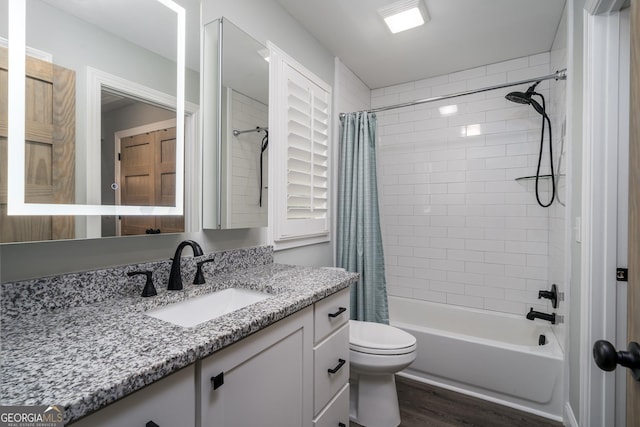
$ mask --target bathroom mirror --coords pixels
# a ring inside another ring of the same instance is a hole
[[[204,228],[220,228],[224,229],[267,227],[267,195],[268,133],[269,53],[267,48],[225,18],[206,24],[204,30],[203,98],[203,107],[206,117],[203,132],[204,142],[203,173],[204,181],[203,220]]]
[[[182,217],[185,200],[184,181],[185,132],[198,125],[189,119],[196,116],[199,90],[199,2],[195,0],[113,0],[106,2],[74,0],[10,0],[4,3],[6,19],[0,25],[0,37],[8,42],[8,57],[3,70],[8,89],[3,104],[10,100],[8,115],[0,118],[9,127],[7,148],[7,128],[0,136],[0,143],[4,142],[8,174],[0,179],[0,233],[4,242],[50,240],[125,235],[117,233],[115,224],[105,229],[105,218],[115,221],[135,216],[164,218]],[[147,182],[160,181],[153,197],[124,197],[122,193],[138,195],[140,175],[133,174],[116,177],[117,153],[114,147],[114,132],[106,136],[105,115],[114,111],[114,97],[120,99],[120,109],[155,111],[136,121],[130,113],[127,130],[152,124],[167,125],[167,117],[173,119],[171,138],[160,139],[155,156],[172,156],[173,171],[154,164],[156,175],[148,175]],[[53,76],[48,89],[43,83],[48,80],[41,73],[43,69]],[[190,58],[186,63],[186,39],[192,44]],[[194,16],[189,16],[190,30],[186,32],[186,9]],[[17,73],[7,73],[7,68],[16,69]],[[156,233],[159,227],[147,227]],[[184,226],[169,232],[183,231]]]

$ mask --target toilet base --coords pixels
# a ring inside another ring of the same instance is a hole
[[[392,374],[380,375],[368,375],[359,373],[352,370],[350,380],[350,419],[359,424],[366,427],[397,427],[400,423],[400,415],[395,382],[395,376]]]

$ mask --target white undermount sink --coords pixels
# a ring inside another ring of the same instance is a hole
[[[262,292],[240,288],[229,288],[223,290],[200,296],[191,298],[190,299],[147,311],[145,314],[183,327],[192,327],[202,323],[232,312],[268,298],[272,295]]]

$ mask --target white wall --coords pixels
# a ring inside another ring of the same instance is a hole
[[[125,237],[86,240],[0,245],[0,277],[3,282],[130,263],[170,258],[177,244],[187,238],[197,240],[205,251],[209,251],[258,245],[266,243],[259,228],[235,230],[212,230],[170,235]],[[204,22],[208,22],[220,16],[224,16],[262,42],[271,40],[328,83],[333,84],[334,60],[330,53],[322,46],[273,0],[205,0],[202,5]],[[277,253],[275,261],[305,265],[333,265],[331,242]],[[193,171],[195,165],[188,165],[185,169],[187,174]]]
[[[381,212],[389,294],[464,306],[524,315],[531,308],[547,312],[546,300],[537,299],[538,290],[548,290],[549,242],[549,210],[537,205],[533,189],[533,180],[516,182],[514,178],[535,175],[540,139],[541,116],[530,107],[505,101],[504,94],[515,90],[526,91],[528,84],[523,86],[471,95],[460,98],[379,113],[379,156],[381,179]],[[373,90],[372,107],[381,106],[468,90],[550,74],[550,53],[542,53],[419,81]],[[456,105],[458,113],[443,116],[438,107]],[[549,101],[549,82],[544,82],[536,88]],[[542,174],[548,173],[548,162],[543,162]],[[541,194],[542,201],[548,200],[549,193]]]
[[[337,116],[341,113],[345,113],[366,110],[371,107],[371,90],[349,68],[344,65],[340,59],[336,57],[335,62],[334,108],[335,116],[332,160],[334,165],[332,177],[336,189],[339,177],[339,154],[340,147],[339,143],[340,139],[341,126]],[[337,224],[337,190],[332,193],[332,203],[335,213],[332,217],[332,222],[331,227],[333,236],[337,236],[336,230]],[[333,256],[335,261],[337,246],[334,238],[333,249]]]

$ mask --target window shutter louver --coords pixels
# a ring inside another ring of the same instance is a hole
[[[306,237],[315,237],[325,235],[328,241],[329,227],[329,186],[330,160],[329,156],[331,104],[331,96],[330,87],[298,66],[294,67],[284,60],[280,70],[281,76],[278,80],[281,104],[280,135],[281,149],[279,176],[280,186],[273,191],[282,192],[281,196],[274,199],[278,205],[274,211],[274,233],[273,237],[275,241],[302,240]]]

